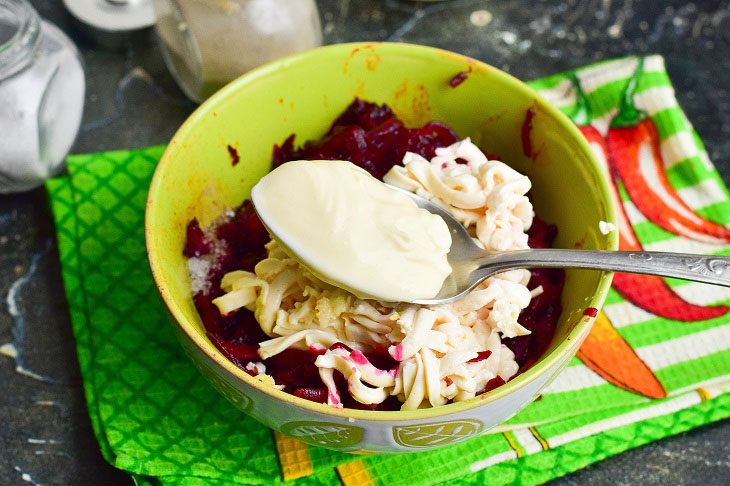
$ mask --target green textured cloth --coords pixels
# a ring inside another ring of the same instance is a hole
[[[284,481],[273,432],[235,409],[206,383],[177,344],[149,272],[144,245],[143,222],[147,188],[163,147],[70,156],[67,177],[50,180],[47,185],[55,218],[63,274],[90,417],[104,457],[114,466],[128,471],[139,485],[185,485],[260,484]],[[422,484],[453,482],[473,484],[534,484],[550,480],[627,449],[730,416],[730,319],[726,313],[711,319],[682,323],[652,314],[633,305],[612,288],[604,309],[606,319],[659,381],[667,397],[654,400],[632,390],[631,383],[607,381],[576,357],[543,396],[494,432],[435,451],[396,456],[354,456],[306,446],[313,473],[295,480],[303,484]],[[640,62],[634,58],[620,59],[535,81],[530,84],[580,125],[606,126],[619,108],[628,86],[636,107],[649,114],[658,132],[668,182],[694,214],[724,225],[730,224],[730,199],[701,142],[677,104],[661,58],[655,55]],[[622,183],[617,185],[637,237],[645,249],[730,254],[729,246],[680,237],[642,216]],[[730,305],[730,291],[671,279],[668,286],[683,299],[705,306]],[[347,476],[341,465],[357,460],[361,476]]]

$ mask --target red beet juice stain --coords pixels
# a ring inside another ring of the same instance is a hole
[[[535,114],[534,108],[531,108],[527,110],[521,131],[522,146],[524,154],[528,157],[531,157],[532,153],[532,147],[530,139],[530,136],[532,128],[532,121]]]

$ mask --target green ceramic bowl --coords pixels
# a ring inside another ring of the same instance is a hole
[[[407,124],[416,125],[439,119],[454,128],[460,137],[468,137],[532,179],[531,199],[541,218],[558,226],[557,247],[596,249],[617,249],[617,232],[604,236],[598,231],[598,221],[616,222],[608,186],[587,143],[567,118],[520,81],[491,66],[451,52],[416,45],[365,43],[328,46],[288,57],[251,71],[222,89],[192,114],[172,139],[157,168],[149,193],[146,215],[146,240],[152,274],[183,347],[204,376],[239,408],[270,427],[309,443],[344,451],[403,452],[433,448],[467,439],[505,421],[532,400],[568,362],[590,330],[593,318],[583,313],[586,308],[600,308],[610,285],[611,272],[569,271],[562,299],[563,311],[554,340],[546,353],[530,370],[500,388],[474,399],[435,408],[404,412],[376,412],[334,408],[298,398],[264,385],[225,359],[207,338],[193,302],[183,250],[186,224],[195,216],[204,226],[227,208],[240,205],[258,179],[269,171],[273,146],[295,132],[299,142],[320,138],[355,96],[390,105]],[[532,157],[525,156],[520,132],[528,109],[534,109],[531,134]],[[468,72],[468,78],[454,89],[448,82],[459,72]],[[233,167],[227,146],[235,147],[242,161]],[[439,436],[428,432],[440,428]]]

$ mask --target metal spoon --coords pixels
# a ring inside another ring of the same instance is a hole
[[[450,213],[428,200],[408,191],[391,186],[412,198],[418,206],[443,218],[451,232],[452,244],[447,258],[453,272],[445,281],[439,293],[433,298],[413,301],[419,304],[442,304],[457,300],[489,276],[511,269],[545,267],[594,269],[672,277],[730,287],[730,257],[661,252],[633,252],[556,249],[530,249],[505,252],[488,252],[478,247],[464,227]]]

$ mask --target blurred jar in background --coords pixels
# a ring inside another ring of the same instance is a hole
[[[274,59],[322,45],[322,34],[318,10],[314,0],[153,0],[157,20],[156,29],[161,40],[166,64],[182,89],[188,97],[197,102],[201,102],[227,83],[253,68]]]
[[[73,43],[54,25],[42,20],[26,0],[0,0],[0,193],[18,192],[38,186],[47,178],[55,175],[62,170],[64,160],[76,137],[82,117],[85,89],[85,79],[80,56]]]

